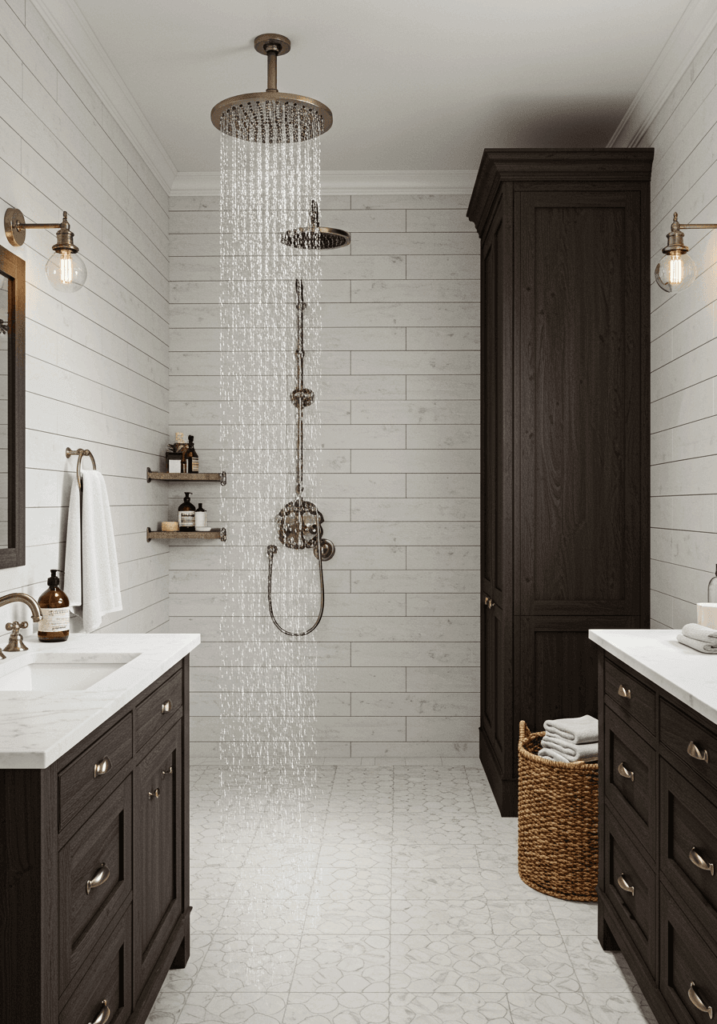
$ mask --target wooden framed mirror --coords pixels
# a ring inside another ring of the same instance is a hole
[[[0,569],[25,564],[25,261],[10,251],[0,246]]]

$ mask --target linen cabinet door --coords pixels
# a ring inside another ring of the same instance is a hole
[[[135,998],[141,992],[181,913],[182,899],[182,734],[180,721],[148,754],[134,771],[134,962]]]
[[[496,605],[490,608],[483,604],[481,609],[482,615],[482,649],[481,660],[482,668],[481,691],[481,744],[488,743],[493,760],[502,774],[510,774],[512,761],[512,746],[508,744],[509,750],[506,758],[506,731],[512,712],[511,690],[507,679],[510,657],[510,623],[501,607]]]

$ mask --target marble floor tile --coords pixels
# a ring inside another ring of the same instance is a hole
[[[277,993],[256,993],[246,992],[218,993],[194,992],[188,995],[183,1009],[176,1024],[284,1024],[287,996]]]
[[[192,991],[196,993],[269,992],[281,993],[289,991],[296,965],[300,939],[296,936],[258,934],[239,936],[232,934],[215,934],[193,982]]]
[[[490,935],[493,931],[489,908],[484,899],[463,900],[438,899],[426,900],[403,900],[393,899],[391,903],[390,929],[392,936],[408,935],[414,933],[450,935],[455,933],[481,935]]]
[[[313,935],[305,934],[301,941],[296,969],[291,987],[291,992],[350,992],[359,993],[388,991],[390,942],[388,935],[382,934],[358,935]]]
[[[292,992],[288,1001],[283,1024],[389,1024],[389,1009],[388,992],[337,993],[323,992],[305,993]]]
[[[440,992],[421,994],[398,992],[391,992],[389,998],[389,1024],[492,1024],[492,1022],[503,1022],[509,1024],[512,1020],[507,996],[495,994]]]
[[[342,935],[347,934],[385,934],[389,933],[390,901],[386,899],[374,899],[358,898],[346,900],[337,899],[325,900],[313,900],[309,902],[305,921],[304,932],[310,934]]]

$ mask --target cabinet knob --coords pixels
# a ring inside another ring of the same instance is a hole
[[[106,757],[94,765],[94,778],[104,775],[112,768],[110,758]]]
[[[701,750],[694,741],[690,741],[687,746],[687,752],[692,758],[707,763],[709,762],[709,755],[707,749]]]
[[[635,778],[635,773],[627,768],[623,761],[618,766],[618,774],[632,782],[634,782]]]
[[[706,1005],[697,993],[694,982],[691,982],[688,992],[688,996],[692,1004],[700,1011],[708,1014],[709,1020],[713,1019],[713,1008]]]
[[[148,796],[150,800],[154,798],[159,800],[160,794],[160,790],[161,789],[157,788],[153,791],[149,791]]]
[[[692,864],[701,870],[709,872],[713,877],[715,873],[714,864],[709,862],[702,857],[694,846],[689,853],[689,859]]]
[[[171,766],[167,769],[162,771],[162,775],[165,776],[169,775],[173,775],[173,766]]]
[[[110,869],[103,863],[92,878],[86,882],[86,891],[87,895],[90,895],[91,891],[107,882],[110,877]]]
[[[617,879],[617,884],[620,889],[625,892],[633,896],[634,896],[635,892],[634,886],[630,885],[626,879],[624,875],[620,875]]]
[[[632,695],[630,689],[625,687],[622,683],[618,687],[617,692],[618,696],[627,699],[631,699]]]
[[[170,712],[172,708],[171,700],[167,700],[161,704],[161,714],[165,714]]]
[[[107,1000],[103,1000],[101,1006],[102,1008],[96,1018],[88,1024],[107,1024],[111,1016],[111,1010],[108,1004]]]

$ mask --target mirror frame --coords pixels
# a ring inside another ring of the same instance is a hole
[[[9,340],[8,351],[8,546],[0,549],[0,569],[25,565],[25,314],[25,261],[0,245],[0,270],[10,281],[8,288],[8,336]]]

